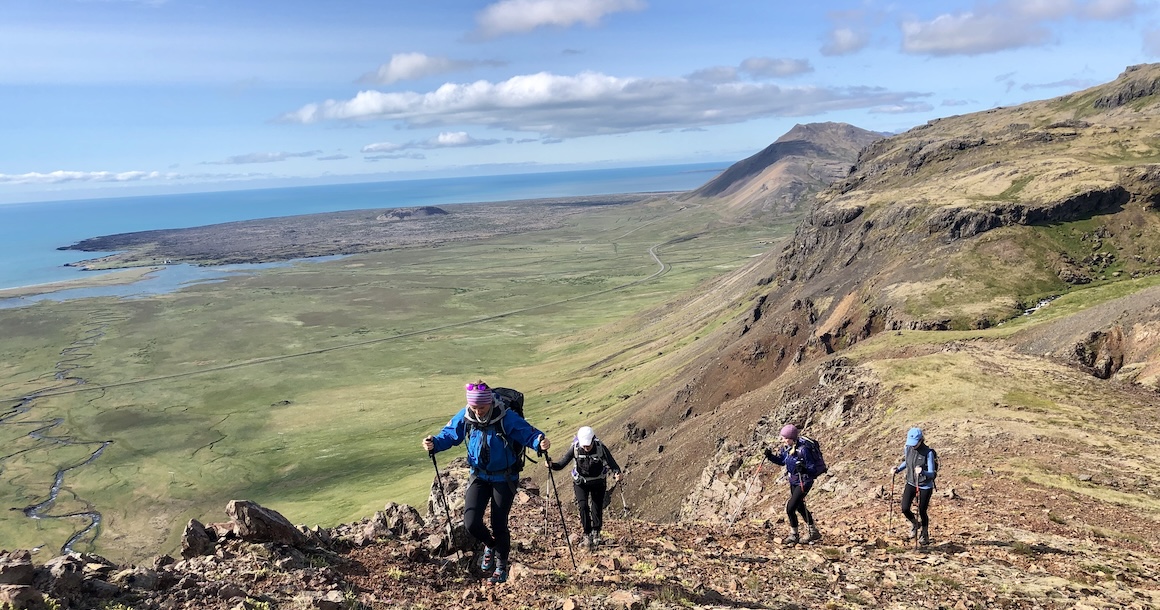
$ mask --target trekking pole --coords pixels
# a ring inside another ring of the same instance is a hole
[[[729,521],[726,532],[728,533],[732,526],[740,516],[740,514],[744,507],[746,499],[750,492],[752,486],[759,476],[762,468],[764,464],[765,458],[763,457],[756,470],[754,475],[750,480],[741,498],[737,508]]]
[[[921,507],[921,493],[918,485],[919,481],[919,473],[921,467],[916,465],[914,473],[914,501]],[[914,541],[914,547],[917,552],[920,546],[919,541],[921,537],[920,531],[915,532]],[[917,517],[917,522],[921,524],[921,510],[920,513]]]
[[[435,455],[435,450],[428,451],[435,469],[437,483],[439,488],[441,500],[445,510],[445,514],[447,522],[448,536],[449,545],[454,545],[454,532],[448,502],[445,493]],[[457,546],[456,551],[458,561],[462,561],[462,555]]]
[[[892,532],[892,518],[894,510],[894,496],[895,482],[897,471],[893,471],[891,479],[891,483],[890,494],[888,500],[888,529],[887,536]]]
[[[559,513],[561,518],[561,522],[565,540],[569,550],[571,560],[575,569],[578,571],[578,566],[575,560],[571,542],[566,525],[566,521],[562,510],[562,506],[560,501],[551,466],[550,459],[546,451],[541,452],[548,465],[548,469],[549,479],[554,497],[555,497]]]

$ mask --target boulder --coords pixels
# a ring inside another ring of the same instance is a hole
[[[0,585],[32,585],[35,569],[31,559],[31,553],[26,550],[21,550],[10,553],[6,552],[0,552]]]
[[[84,573],[85,563],[78,554],[69,554],[52,558],[43,565],[48,571],[50,581],[47,591],[56,596],[68,596],[79,590],[84,580]]]
[[[190,519],[186,526],[181,538],[182,558],[189,559],[198,556],[210,554],[213,552],[215,539],[200,522],[195,519]]]
[[[34,588],[28,585],[0,584],[0,607],[11,608],[18,610],[38,610],[47,607],[42,594]]]
[[[242,539],[251,542],[272,542],[299,547],[307,544],[307,537],[277,511],[263,507],[253,502],[233,500],[227,505],[226,512],[235,523],[238,536]]]

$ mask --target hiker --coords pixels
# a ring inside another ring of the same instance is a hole
[[[938,460],[936,452],[925,444],[922,428],[914,427],[908,431],[902,462],[891,470],[891,475],[906,470],[906,482],[901,501],[901,513],[911,522],[911,530],[908,539],[918,538],[919,544],[925,545],[929,544],[929,527],[928,506],[934,489],[938,466]],[[916,493],[918,497],[918,509],[919,515],[917,519],[911,509]]]
[[[622,477],[621,469],[605,445],[596,437],[593,429],[587,425],[579,429],[573,443],[557,462],[549,462],[548,466],[554,470],[561,470],[575,458],[576,465],[572,471],[575,499],[578,506],[584,535],[583,542],[590,550],[595,548],[601,541],[604,501],[607,488],[607,478],[610,472],[615,482]]]
[[[516,412],[496,403],[493,391],[482,381],[466,384],[467,406],[453,416],[445,427],[437,434],[423,439],[421,446],[430,453],[440,452],[467,440],[467,457],[472,473],[465,493],[464,526],[470,534],[485,545],[480,566],[484,573],[493,572],[488,579],[492,584],[506,582],[510,565],[509,558],[511,543],[508,516],[515,497],[522,460],[522,448],[513,447],[514,442],[541,452],[551,447],[547,438]],[[489,503],[491,507],[491,532],[483,522],[483,514]]]
[[[820,540],[822,536],[815,523],[814,518],[806,506],[805,499],[813,484],[819,470],[820,459],[813,444],[801,437],[798,428],[792,424],[787,424],[780,431],[782,446],[778,453],[774,453],[768,448],[764,449],[765,458],[776,464],[785,466],[791,493],[786,505],[786,511],[791,529],[791,534],[783,540],[784,544],[791,545],[803,542],[799,534],[799,512],[808,527],[808,537],[803,541],[807,543]]]

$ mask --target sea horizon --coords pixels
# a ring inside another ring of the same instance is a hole
[[[367,182],[218,191],[0,204],[0,289],[35,286],[79,279],[101,273],[64,266],[106,254],[59,249],[92,237],[151,230],[182,228],[256,219],[351,210],[478,203],[545,198],[629,193],[686,191],[699,187],[729,165],[721,162],[657,166]]]

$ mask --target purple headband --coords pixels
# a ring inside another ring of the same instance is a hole
[[[491,406],[494,402],[494,397],[492,392],[486,383],[480,382],[476,383],[469,383],[465,385],[467,402],[471,406]]]

